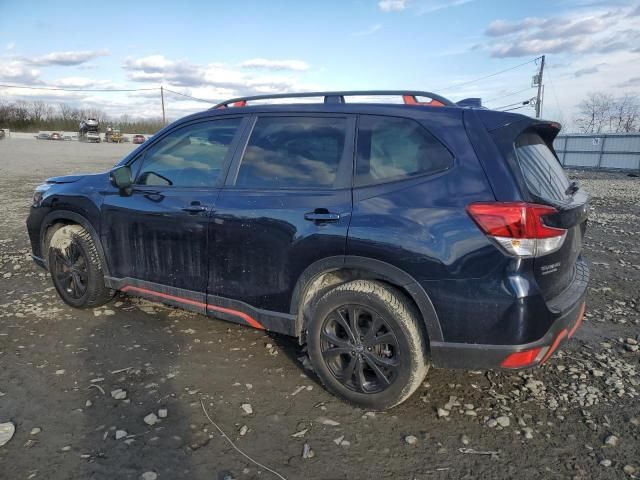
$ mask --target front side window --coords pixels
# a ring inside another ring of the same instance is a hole
[[[136,184],[142,185],[190,187],[214,187],[218,179],[230,146],[241,122],[241,118],[234,118],[203,122],[183,127],[167,135],[149,149],[145,155],[144,162],[137,177]]]
[[[322,117],[260,117],[255,124],[242,159],[236,182],[236,188],[262,188],[269,189],[292,188],[329,188],[334,185],[339,164],[344,150],[347,122],[345,118]]]
[[[451,153],[434,137],[423,127],[413,120],[389,117],[362,115],[359,120],[357,144],[356,176],[355,181],[356,185],[365,185],[402,179],[421,174],[433,173],[447,169],[451,165],[453,158]]]

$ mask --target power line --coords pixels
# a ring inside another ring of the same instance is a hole
[[[89,89],[73,88],[51,87],[47,87],[25,86],[14,85],[0,84],[0,87],[7,88],[17,88],[21,89],[42,90],[61,91],[80,92],[128,92],[143,91],[158,90],[159,87],[146,88],[130,89]]]
[[[462,86],[478,82],[479,81],[496,76],[501,74],[518,68],[531,63],[536,62],[542,57],[540,56],[535,58],[528,61],[500,71],[466,82],[439,89],[439,91],[450,90],[454,88],[458,88]]]
[[[196,100],[196,101],[207,102],[205,103],[215,104],[216,102],[209,100],[199,98],[189,95],[175,91],[165,88],[164,89],[165,91],[179,95]]]
[[[521,101],[510,104],[505,105],[498,107],[495,108],[495,110],[501,110],[512,106],[519,105],[528,105],[530,102],[530,100],[523,100],[525,101]]]
[[[529,90],[534,87],[527,87],[523,89],[515,92],[513,92],[503,95],[491,98],[483,101],[487,103],[498,99],[506,98],[526,91]]]
[[[524,105],[517,107],[504,110],[501,111],[506,112],[507,112],[520,109],[529,106],[528,103],[525,105]]]

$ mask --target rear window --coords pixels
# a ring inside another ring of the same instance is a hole
[[[450,152],[423,127],[413,120],[388,117],[362,115],[359,121],[357,143],[357,155],[355,184],[358,186],[398,180],[418,175],[434,173],[447,169],[451,165],[453,158]]]
[[[517,156],[524,178],[530,193],[544,200],[566,200],[569,195],[565,193],[570,183],[560,163],[554,153],[537,133],[530,132],[519,135],[515,145]]]

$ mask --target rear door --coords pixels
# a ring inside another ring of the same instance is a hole
[[[561,248],[550,254],[535,258],[534,263],[534,273],[538,284],[546,299],[554,297],[565,289],[573,280],[576,264],[581,253],[588,212],[588,195],[574,183],[570,182],[555,154],[551,143],[553,139],[546,135],[547,132],[534,129],[527,129],[516,138],[515,145],[516,158],[529,194],[534,202],[555,207],[560,212],[544,220],[549,226],[566,229],[567,233]]]
[[[349,115],[307,114],[265,114],[252,117],[253,126],[247,131],[245,148],[239,148],[212,217],[210,228],[208,295],[211,303],[220,303],[219,297],[247,303],[255,308],[287,313],[290,309],[290,301],[295,282],[306,267],[317,260],[333,256],[344,256],[347,233],[352,209],[351,186],[355,119]]]

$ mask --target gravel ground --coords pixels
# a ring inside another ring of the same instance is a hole
[[[640,354],[638,346],[640,315],[640,179],[617,173],[570,172],[594,197],[584,252],[593,269],[585,323],[576,336],[542,368],[520,372],[431,370],[424,385],[405,404],[381,414],[348,407],[323,389],[304,366],[305,352],[292,339],[271,335],[123,295],[96,310],[75,310],[60,302],[47,275],[32,263],[24,224],[34,186],[50,175],[105,170],[132,148],[128,145],[88,144],[12,139],[0,142],[0,201],[3,208],[0,230],[0,423],[13,422],[16,434],[0,449],[0,478],[15,479],[139,479],[262,479],[278,477],[237,454],[209,421],[201,408],[201,398],[210,416],[243,451],[288,479],[433,478],[640,478]]]

